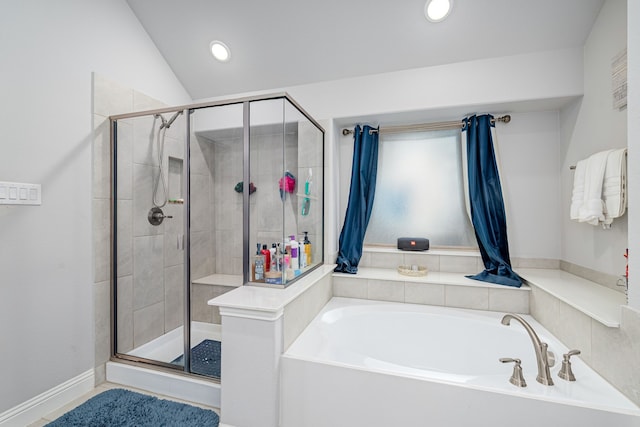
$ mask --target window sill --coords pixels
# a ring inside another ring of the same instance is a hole
[[[365,246],[363,249],[363,253],[394,253],[401,254],[424,255],[433,255],[456,256],[480,257],[480,253],[479,250],[470,248],[469,249],[459,248],[452,249],[444,248],[436,248],[423,251],[410,251],[400,250],[394,247],[374,246]]]

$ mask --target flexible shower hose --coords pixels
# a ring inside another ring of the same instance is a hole
[[[167,202],[167,197],[166,184],[162,168],[165,137],[167,126],[164,125],[164,119],[162,125],[161,125],[157,135],[158,157],[159,170],[158,175],[155,181],[152,202],[155,207],[161,208],[165,206]],[[162,186],[163,197],[161,205],[156,200],[158,191],[158,187],[161,182]]]

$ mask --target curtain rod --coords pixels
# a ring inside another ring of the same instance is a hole
[[[446,121],[444,122],[438,122],[412,125],[394,126],[385,127],[380,129],[379,133],[383,134],[398,133],[414,131],[425,131],[442,130],[461,129],[463,125],[463,121]],[[499,122],[509,123],[511,120],[511,115],[503,115],[505,116],[498,117],[491,120],[492,124]],[[344,128],[341,133],[345,136],[355,132],[351,129]],[[376,132],[376,130],[372,130],[372,132]]]

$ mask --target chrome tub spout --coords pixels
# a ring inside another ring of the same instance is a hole
[[[531,338],[535,351],[537,362],[538,372],[536,380],[541,384],[550,386],[554,384],[551,376],[548,352],[548,345],[540,340],[533,328],[521,317],[515,314],[506,314],[502,319],[501,324],[509,326],[512,318],[520,323],[521,323]]]

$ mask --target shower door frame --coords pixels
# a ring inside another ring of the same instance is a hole
[[[195,110],[213,107],[243,104],[243,180],[249,183],[250,167],[250,103],[258,101],[282,99],[287,101],[294,107],[322,133],[322,158],[324,159],[325,129],[285,92],[271,94],[200,103],[115,115],[110,116],[111,185],[110,222],[111,247],[110,310],[111,320],[110,343],[111,355],[110,360],[120,362],[131,362],[155,369],[168,370],[174,373],[180,373],[219,383],[221,379],[191,372],[191,244],[190,232],[191,228],[190,178],[191,115]],[[184,297],[183,340],[183,366],[117,352],[117,180],[117,125],[119,120],[182,111],[186,121],[185,129],[183,182],[184,218],[184,274],[183,293]],[[243,286],[247,285],[250,279],[249,254],[249,186],[245,186],[243,193]],[[321,225],[321,236],[324,236],[325,176],[323,169],[322,178],[323,182],[322,201],[323,208]],[[323,243],[322,262],[312,267],[307,273],[321,266],[324,261],[324,245]],[[292,283],[303,275],[287,283]]]

